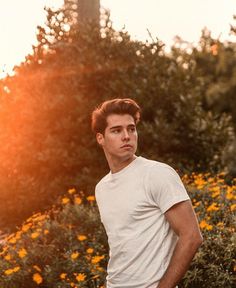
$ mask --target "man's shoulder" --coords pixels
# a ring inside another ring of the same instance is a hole
[[[143,158],[143,175],[146,175],[145,179],[162,182],[163,181],[168,181],[168,179],[176,179],[180,177],[177,171],[170,165],[166,163],[155,160],[154,160]]]
[[[175,172],[174,168],[169,165],[169,164],[155,160],[149,159],[142,157],[141,158],[143,163],[143,167],[147,168],[148,169],[157,169],[161,171],[164,171],[168,170],[172,171],[174,170]]]
[[[103,177],[102,177],[98,183],[97,183],[95,188],[96,190],[105,183],[107,183],[109,179],[110,173],[107,174]]]

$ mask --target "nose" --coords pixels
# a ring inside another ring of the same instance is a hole
[[[125,129],[123,130],[122,139],[127,141],[128,140],[130,139],[129,133],[128,133],[127,129]]]

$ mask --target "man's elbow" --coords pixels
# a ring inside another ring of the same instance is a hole
[[[193,250],[197,251],[200,246],[201,246],[203,242],[203,238],[201,233],[199,232],[201,231],[188,231],[186,234],[182,234],[182,238],[180,235],[180,239],[181,237],[183,242],[184,243],[192,250]]]
[[[192,234],[190,240],[192,246],[196,248],[196,250],[201,246],[203,242],[203,238],[201,233],[200,232],[198,233]]]
[[[200,232],[196,238],[196,244],[198,248],[202,245],[203,241],[203,237],[201,233]]]

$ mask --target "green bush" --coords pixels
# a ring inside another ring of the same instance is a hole
[[[186,171],[216,171],[222,168],[221,154],[228,140],[228,129],[231,124],[225,114],[216,119],[213,114],[202,109],[201,97],[205,90],[208,79],[198,77],[195,68],[196,61],[189,54],[177,49],[173,50],[172,54],[166,55],[162,42],[144,43],[131,40],[127,32],[113,30],[109,16],[104,15],[104,25],[102,29],[102,37],[98,37],[98,32],[92,25],[82,32],[72,26],[70,31],[65,30],[66,19],[61,11],[49,11],[46,27],[39,27],[38,38],[39,42],[32,55],[28,55],[25,62],[17,68],[13,77],[8,77],[0,82],[1,103],[0,108],[0,120],[1,124],[0,137],[0,190],[0,227],[11,231],[34,212],[42,211],[50,207],[65,190],[72,186],[89,193],[94,190],[95,183],[108,169],[104,156],[96,144],[95,139],[90,130],[90,117],[92,109],[101,101],[117,97],[131,97],[138,101],[143,108],[142,121],[139,127],[140,134],[139,151],[145,156],[165,162]]]
[[[91,288],[96,287],[101,287],[104,281],[105,269],[107,261],[107,250],[106,237],[104,233],[103,228],[98,220],[98,212],[94,202],[94,196],[83,197],[79,194],[75,193],[75,189],[70,189],[66,195],[60,199],[60,203],[44,214],[38,213],[27,219],[16,233],[9,235],[4,241],[3,247],[0,258],[0,286],[6,288],[19,287],[23,288],[40,287],[87,287]]]
[[[51,210],[42,214],[38,213],[26,220],[16,233],[9,235],[2,243],[2,248],[0,254],[0,287],[9,288],[27,288],[40,287],[49,288],[82,287],[94,288],[103,287],[105,279],[108,256],[107,238],[103,227],[100,221],[98,212],[93,196],[85,196],[82,192],[76,193],[75,189],[70,189],[65,195],[61,197]],[[230,186],[226,185],[221,174],[215,177],[199,174],[193,174],[189,176],[184,176],[183,180],[191,196],[194,207],[199,219],[204,241],[179,287],[183,288],[187,287],[196,288],[201,287],[232,288],[235,281],[235,271],[236,267],[235,258],[235,244],[236,236],[235,231],[236,185]]]

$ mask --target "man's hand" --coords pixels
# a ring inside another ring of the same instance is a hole
[[[174,288],[179,282],[182,278],[186,272],[197,250],[202,243],[202,237],[199,229],[198,222],[190,201],[188,200],[174,205],[165,213],[165,217],[166,217],[171,227],[179,237],[178,241],[175,248],[170,262],[168,267],[166,271],[161,279],[157,288]]]

